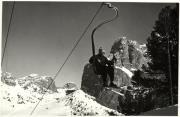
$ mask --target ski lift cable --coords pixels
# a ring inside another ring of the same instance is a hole
[[[8,39],[11,26],[12,22],[13,14],[14,12],[15,2],[14,0],[13,4],[10,17],[8,28],[6,37],[5,38],[5,42],[2,55],[1,64],[1,69],[2,67],[4,58],[6,50]]]
[[[33,114],[37,107],[39,105],[45,94],[52,84],[57,77],[60,72],[70,57],[77,46],[82,39],[85,34],[94,20],[95,18],[98,14],[102,8],[104,3],[101,3],[100,7],[98,9],[93,17],[89,23],[80,37],[76,42],[74,46],[68,55],[64,62],[59,69],[55,75],[52,81],[47,88],[45,92],[42,96],[41,98],[33,109],[30,114],[31,116]]]

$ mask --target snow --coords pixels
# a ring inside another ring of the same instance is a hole
[[[99,116],[105,115],[109,115],[109,113],[113,113],[117,115],[122,115],[116,111],[103,106],[99,104],[95,101],[95,98],[86,94],[81,90],[77,90],[77,91],[71,94],[65,98],[65,101],[67,105],[70,105],[73,110],[73,115],[83,116],[84,115],[101,115]]]
[[[133,73],[129,70],[126,68],[122,66],[123,67],[115,66],[115,68],[120,69],[126,73],[130,78],[133,76]]]
[[[112,89],[111,91],[118,94],[122,96],[123,96],[125,95]],[[109,89],[108,87],[107,89]]]
[[[134,68],[129,69],[132,71],[136,71],[138,69]]]
[[[142,44],[141,46],[140,44],[140,48],[146,48],[146,44]]]
[[[28,76],[34,78],[39,76],[38,75],[38,74],[33,73]]]
[[[31,76],[33,79],[39,77],[37,74],[32,74],[30,75],[26,77],[15,79],[16,85],[12,86],[2,82],[0,82],[0,93],[1,91],[0,100],[0,115],[2,116],[23,115],[30,115],[30,114],[38,102],[40,101],[40,102],[33,114],[33,115],[37,116],[35,115],[41,116],[39,115],[61,116],[82,115],[80,116],[89,115],[97,115],[101,116],[110,115],[110,113],[116,115],[123,115],[121,114],[116,111],[103,106],[96,102],[95,98],[85,93],[81,90],[77,89],[73,92],[67,95],[66,91],[69,89],[59,88],[58,87],[57,92],[53,92],[48,90],[45,94],[41,91],[35,90],[33,89],[36,88],[42,90],[40,85],[34,85],[33,83],[25,79]],[[24,88],[24,85],[25,84],[32,83],[28,88]],[[5,74],[9,77],[13,78],[11,75]],[[20,84],[19,80],[21,80],[24,84]],[[4,76],[5,80],[7,80],[6,76],[5,78]],[[42,98],[43,95],[43,100]]]

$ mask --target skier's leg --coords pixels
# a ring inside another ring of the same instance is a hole
[[[103,67],[102,70],[102,74],[103,82],[103,86],[106,87],[107,85],[107,71],[105,67]]]
[[[107,82],[107,76],[109,76],[110,80],[110,84],[107,85],[109,86],[113,86],[114,87],[115,86],[113,82],[114,80],[114,68],[110,66],[106,67],[105,66],[106,79],[106,84]]]

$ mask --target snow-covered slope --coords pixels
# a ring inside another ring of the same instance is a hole
[[[78,89],[71,93],[67,95],[66,91],[69,90],[64,88],[59,88],[55,93],[51,90],[44,90],[44,81],[42,77],[40,78],[38,75],[34,75],[29,75],[32,77],[15,78],[10,75],[12,74],[6,73],[1,76],[0,89],[1,94],[0,97],[0,115],[30,115],[31,112],[38,102],[41,100],[40,104],[37,107],[33,114],[34,115],[83,115],[121,115],[123,114],[117,112],[117,111],[110,109],[101,105],[96,102],[94,97],[88,95],[82,91],[83,90]],[[36,83],[35,83],[37,80],[32,80],[33,79],[37,79],[37,76],[38,76],[38,81],[40,82]],[[24,86],[28,86],[25,89]],[[42,100],[42,98],[43,94],[44,96]],[[31,80],[27,79],[30,78]],[[10,83],[7,82],[12,82]],[[14,84],[12,85],[9,84]]]
[[[129,70],[126,68],[122,66],[123,67],[115,66],[115,68],[120,69],[126,73],[130,78],[133,76],[133,73]]]

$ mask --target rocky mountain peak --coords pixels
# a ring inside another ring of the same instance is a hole
[[[147,62],[144,56],[144,55],[146,51],[146,46],[145,44],[141,45],[136,41],[132,40],[129,40],[125,37],[121,37],[115,41],[111,48],[111,49],[110,53],[114,54],[117,60],[116,65],[117,66],[123,66],[130,70],[132,69],[130,68],[141,69],[142,65],[147,65]]]

